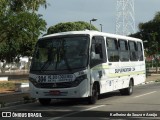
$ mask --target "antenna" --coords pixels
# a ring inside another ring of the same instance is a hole
[[[134,15],[135,17],[134,4],[134,0],[117,0],[117,6],[116,10],[117,8],[116,21],[116,34],[124,35],[128,35],[132,33],[135,33],[135,20]]]

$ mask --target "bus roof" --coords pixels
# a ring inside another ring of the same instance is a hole
[[[88,34],[92,36],[95,35],[101,35],[107,37],[121,39],[131,40],[138,41],[143,41],[140,39],[131,37],[120,35],[113,34],[109,33],[102,32],[89,30],[85,30],[83,31],[73,31],[63,32],[51,34],[44,36],[41,38],[46,38],[51,37],[65,35],[72,35],[76,34],[74,35],[83,34]]]

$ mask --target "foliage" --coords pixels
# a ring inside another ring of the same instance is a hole
[[[39,36],[46,28],[46,22],[41,18],[42,16],[35,13],[35,11],[37,11],[40,5],[46,5],[46,0],[35,0],[37,1],[31,0],[1,0],[0,3],[0,16],[1,14],[0,21],[0,61],[4,61],[9,62],[15,61],[17,59],[21,56],[31,56],[35,45],[35,43]]]
[[[73,31],[78,31],[88,29],[88,31],[91,27],[91,30],[97,30],[98,32],[98,29],[94,27],[94,26],[89,24],[89,23],[81,21],[77,21],[79,22],[72,22],[60,23],[54,26],[49,27],[48,32],[47,30],[47,34],[51,34],[60,32]]]
[[[160,82],[160,79],[158,79],[154,82]]]
[[[39,10],[37,9],[41,6],[45,6],[45,9],[47,7],[47,3],[46,0],[2,0],[5,1],[8,3],[9,7],[11,10],[12,11],[16,12],[27,11],[31,11],[34,12]]]
[[[131,36],[136,37],[141,39],[145,41],[144,44],[147,51],[147,54],[150,55],[160,54],[160,12],[157,12],[154,18],[151,20],[145,23],[140,23],[139,26],[139,32],[136,33],[129,36]]]
[[[156,67],[157,64],[156,61],[146,61],[146,65],[147,69],[149,67]],[[160,62],[158,60],[158,67],[160,67]]]
[[[18,83],[28,83],[28,80],[12,80],[8,81],[0,81],[0,93],[3,89],[10,90],[15,90],[15,86],[16,88],[15,84]]]

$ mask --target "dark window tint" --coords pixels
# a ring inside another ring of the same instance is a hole
[[[144,59],[143,55],[143,51],[141,42],[137,42],[138,53],[138,57],[139,61],[143,61]]]
[[[100,36],[94,36],[92,39],[91,54],[91,67],[92,67],[99,64],[106,62],[106,51],[105,46],[104,37]]]
[[[118,41],[116,39],[110,38],[106,38],[107,49],[108,53],[108,60],[111,62],[118,62],[119,60],[119,56],[118,45]]]
[[[128,45],[126,40],[119,40],[119,49],[120,47],[119,51],[120,55],[120,60],[123,61],[129,61],[129,56]]]
[[[133,61],[137,61],[138,59],[137,49],[137,45],[136,42],[132,41],[129,41],[129,45],[130,55],[130,60]]]

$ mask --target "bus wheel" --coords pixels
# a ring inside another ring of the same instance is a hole
[[[98,92],[97,85],[95,83],[92,88],[92,97],[91,95],[88,99],[90,100],[88,100],[89,104],[95,104],[98,98]]]
[[[39,98],[39,101],[41,105],[49,105],[51,101],[51,99],[47,98]]]
[[[129,84],[129,87],[124,89],[121,89],[120,92],[122,95],[131,95],[133,92],[133,81],[131,80]]]

